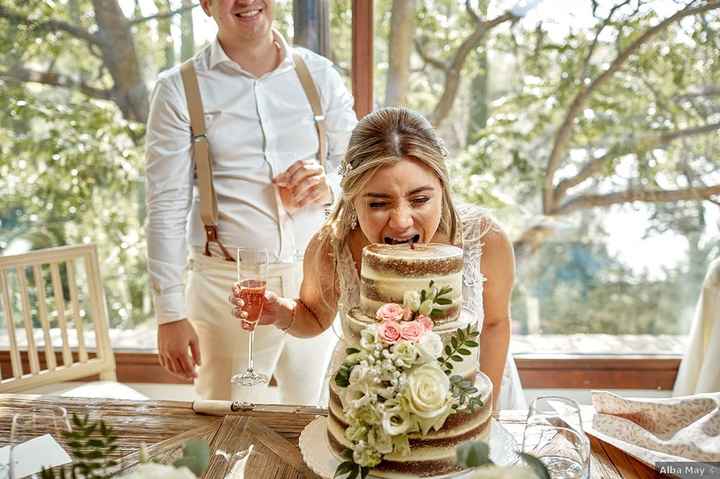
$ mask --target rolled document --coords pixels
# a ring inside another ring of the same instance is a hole
[[[272,404],[257,404],[241,401],[205,400],[197,400],[193,402],[193,409],[195,413],[200,414],[223,416],[231,414],[245,414],[249,412],[286,413],[292,414],[299,413],[319,415],[327,415],[327,409],[310,406],[294,405]]]

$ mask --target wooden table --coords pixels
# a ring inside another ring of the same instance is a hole
[[[241,411],[225,417],[195,414],[191,402],[163,401],[138,401],[74,398],[9,394],[0,394],[0,447],[9,443],[11,418],[16,413],[33,406],[58,405],[67,409],[68,413],[89,414],[91,419],[103,418],[114,430],[119,438],[119,446],[114,455],[121,463],[120,468],[127,468],[138,463],[140,449],[144,444],[150,456],[162,462],[170,462],[181,455],[181,447],[189,438],[204,438],[210,443],[211,462],[204,478],[222,478],[227,465],[221,456],[215,454],[218,449],[229,451],[246,449],[252,440],[261,460],[251,461],[245,474],[249,478],[286,478],[317,477],[304,466],[298,446],[298,438],[304,427],[318,415],[324,414],[325,410],[309,407],[277,406],[258,406],[252,411]],[[661,477],[650,468],[614,447],[591,437],[591,478],[651,478]],[[502,411],[497,418],[517,440],[521,439],[525,414],[521,411]]]

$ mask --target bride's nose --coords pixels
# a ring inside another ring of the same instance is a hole
[[[389,225],[392,230],[399,232],[403,232],[413,226],[413,221],[411,209],[406,206],[399,206],[392,211],[390,216]]]

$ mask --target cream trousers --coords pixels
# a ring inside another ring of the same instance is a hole
[[[237,279],[236,265],[217,256],[208,257],[194,250],[190,255],[187,294],[189,317],[199,336],[202,364],[198,369],[198,377],[195,383],[196,392],[204,399],[237,400],[256,402],[281,402],[287,404],[317,405],[324,382],[324,376],[337,338],[331,328],[316,338],[295,338],[284,333],[272,326],[259,326],[255,332],[253,359],[255,370],[276,377],[278,387],[260,386],[249,388],[231,384],[230,377],[247,366],[248,354],[248,333],[241,329],[239,321],[233,317],[229,300],[232,285]],[[285,297],[296,297],[301,283],[301,264],[279,263],[270,265],[267,280],[267,289]],[[253,272],[242,270],[241,277],[251,277]]]

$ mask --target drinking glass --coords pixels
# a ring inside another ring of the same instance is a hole
[[[16,450],[18,446],[29,440],[49,433],[59,444],[64,442],[63,433],[72,432],[66,409],[58,406],[38,406],[24,412],[13,414],[10,434],[11,442],[9,458],[9,478],[14,479],[22,473],[18,466]],[[33,475],[29,477],[37,477]]]
[[[546,466],[552,479],[584,479],[589,477],[590,451],[590,442],[583,429],[580,408],[577,402],[567,398],[551,396],[543,396],[535,399],[530,406],[523,435],[522,452],[535,456]]]
[[[243,310],[247,313],[247,317],[240,319],[242,329],[248,332],[248,364],[245,370],[230,379],[233,384],[249,387],[265,383],[269,380],[268,376],[254,370],[253,354],[254,334],[256,325],[262,314],[267,277],[267,271],[269,263],[269,255],[267,250],[262,248],[257,249],[249,248],[237,248],[236,262],[237,268],[237,283],[240,290],[240,296],[244,303]]]

